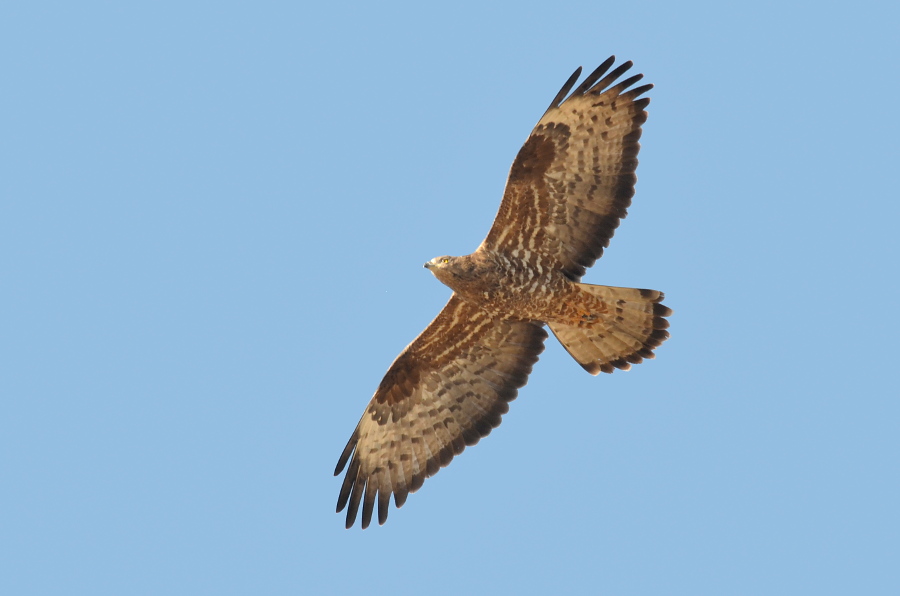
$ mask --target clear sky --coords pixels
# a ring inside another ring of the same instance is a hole
[[[381,594],[900,594],[900,391],[898,387],[898,202],[900,17],[890,2],[590,2],[320,3],[286,2],[4,2],[0,21],[0,593],[12,595]],[[671,337],[654,360],[622,374],[588,376],[553,339],[500,428],[426,483],[383,527],[346,531],[334,508],[341,480],[331,475],[338,456],[388,365],[442,307],[450,292],[421,267],[432,256],[472,252],[490,227],[513,156],[560,86],[577,66],[592,68],[614,53],[653,83],[634,203],[606,254],[584,281],[661,289],[673,310]]]

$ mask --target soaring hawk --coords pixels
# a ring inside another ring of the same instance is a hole
[[[362,528],[369,526],[377,502],[379,524],[386,522],[391,494],[398,509],[429,477],[498,426],[544,348],[545,323],[570,354],[589,374],[610,373],[654,357],[653,350],[668,337],[666,317],[673,311],[662,305],[663,292],[583,284],[578,281],[607,247],[634,194],[639,141],[649,99],[640,98],[652,85],[630,88],[643,77],[639,74],[614,84],[633,64],[628,61],[607,73],[616,60],[610,57],[569,94],[581,74],[581,67],[567,80],[520,150],[512,166],[498,214],[485,240],[473,254],[458,257],[442,256],[425,263],[425,267],[454,291],[448,303],[426,329],[397,357],[377,389],[337,463],[335,476],[349,464],[339,495],[337,512],[347,507],[346,528],[352,527],[362,504]]]

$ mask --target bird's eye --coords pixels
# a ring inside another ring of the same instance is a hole
[[[448,258],[444,258],[440,261],[444,264],[445,264],[449,262],[449,260]]]

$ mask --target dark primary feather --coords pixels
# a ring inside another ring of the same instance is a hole
[[[633,61],[627,61],[617,67],[604,78],[591,88],[589,92],[592,94],[599,94],[620,76],[629,70],[633,65]],[[639,74],[638,77],[642,77],[644,75]]]
[[[581,75],[582,67],[579,66],[564,84],[549,106],[548,110],[559,106],[560,102],[565,98],[569,91]]]
[[[592,72],[579,86],[574,92],[573,95],[582,95],[593,86],[596,81],[605,74],[615,61],[615,56],[611,56]]]

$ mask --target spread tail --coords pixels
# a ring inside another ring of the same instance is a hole
[[[630,366],[655,357],[652,351],[670,336],[666,330],[669,325],[665,318],[672,314],[672,310],[661,304],[665,294],[655,290],[623,288],[576,283],[578,304],[567,304],[567,318],[547,323],[559,341],[580,365],[594,376],[600,372],[611,373],[616,369],[629,370]]]

